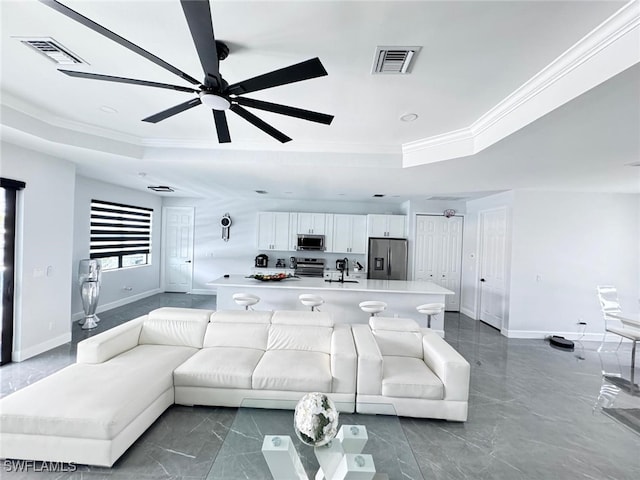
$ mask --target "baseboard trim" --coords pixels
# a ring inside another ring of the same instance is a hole
[[[462,306],[460,308],[460,313],[461,313],[472,319],[476,319],[476,315],[475,311],[471,310]]]
[[[211,295],[215,296],[217,294],[217,290],[215,289],[192,289],[190,293],[192,294],[207,295]]]
[[[564,337],[565,339],[572,340],[592,341],[601,342],[603,337],[603,333],[591,333],[569,332],[537,331],[532,331],[512,330],[502,329],[502,334],[509,338],[528,339],[544,339],[553,335]],[[616,335],[610,333],[607,339],[607,343],[617,343],[619,339],[612,340]]]
[[[25,349],[12,352],[12,362],[20,362],[37,355],[69,342],[71,341],[71,332],[68,332],[41,343]]]
[[[141,300],[156,294],[163,293],[163,290],[158,288],[127,297],[105,304],[98,306],[96,313],[102,312],[118,307],[123,306],[136,301]],[[76,312],[71,316],[72,321],[76,321],[80,320],[85,317],[83,312]]]

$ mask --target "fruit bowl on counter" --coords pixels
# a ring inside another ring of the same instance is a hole
[[[277,273],[273,274],[256,274],[245,277],[255,279],[261,281],[280,281],[286,279],[295,278],[299,278],[294,275],[286,273]]]

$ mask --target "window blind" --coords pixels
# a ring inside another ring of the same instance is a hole
[[[92,199],[91,204],[90,237],[90,258],[103,258],[135,254],[149,254],[151,250],[151,226],[153,209],[133,206]]]

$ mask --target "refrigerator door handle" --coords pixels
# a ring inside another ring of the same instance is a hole
[[[390,246],[389,245],[388,252],[388,267],[387,272],[389,279],[391,275],[391,268],[393,261],[392,254],[392,250]]]

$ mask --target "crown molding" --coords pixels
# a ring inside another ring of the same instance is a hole
[[[455,131],[403,144],[403,166],[408,167],[436,162],[475,154],[509,135],[636,63],[640,62],[640,0],[632,0],[576,43],[533,77],[468,127]]]

